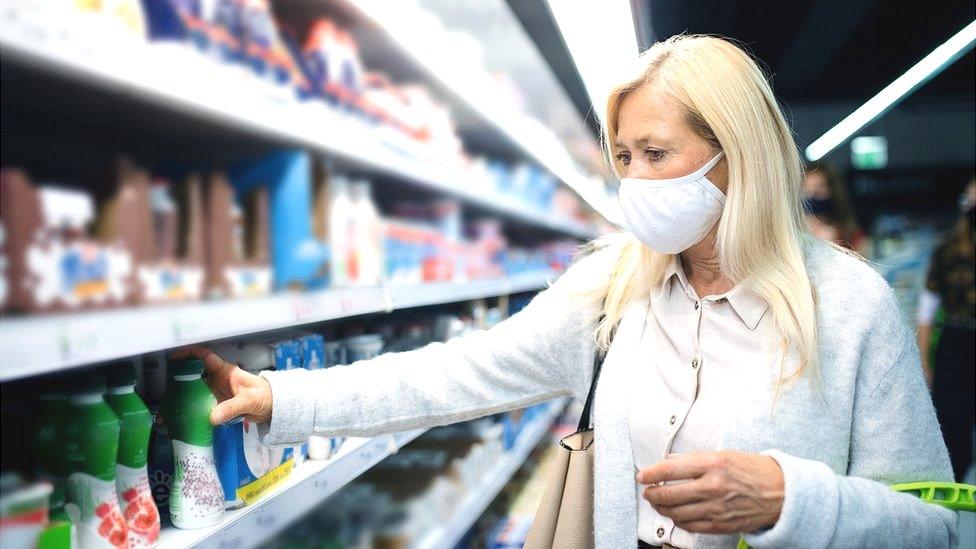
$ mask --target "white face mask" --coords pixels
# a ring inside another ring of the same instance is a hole
[[[654,251],[665,254],[680,253],[701,241],[721,216],[726,196],[705,176],[723,156],[721,152],[699,169],[686,176],[670,179],[649,179],[627,178],[621,179],[619,198],[627,228],[642,242]]]

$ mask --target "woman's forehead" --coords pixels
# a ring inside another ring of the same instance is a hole
[[[680,104],[668,95],[656,90],[651,86],[645,86],[622,98],[617,118],[616,145],[620,146],[631,143],[638,144],[645,141],[661,142],[674,140],[690,130],[683,117]]]

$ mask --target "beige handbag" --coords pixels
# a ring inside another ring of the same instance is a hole
[[[591,422],[592,403],[602,363],[602,358],[599,351],[594,360],[593,378],[576,432],[561,439],[558,444],[558,456],[553,464],[544,494],[523,549],[548,549],[555,548],[592,549],[594,545],[593,520],[593,499],[594,433]]]

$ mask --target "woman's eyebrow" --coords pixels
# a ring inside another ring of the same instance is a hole
[[[656,145],[666,147],[671,144],[669,140],[660,138],[649,134],[647,134],[640,137],[634,141],[635,145],[639,148],[648,144],[648,143],[652,143]],[[626,144],[618,140],[615,142],[616,148],[626,148]]]

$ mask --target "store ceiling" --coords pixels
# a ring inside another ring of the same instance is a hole
[[[903,0],[698,0],[631,0],[635,17],[644,27],[637,30],[645,48],[651,39],[660,40],[682,32],[726,35],[744,43],[772,72],[776,94],[788,104],[866,100],[975,18],[976,6],[972,0],[940,0],[922,3]],[[974,52],[970,52],[913,95],[910,101],[974,100]]]

